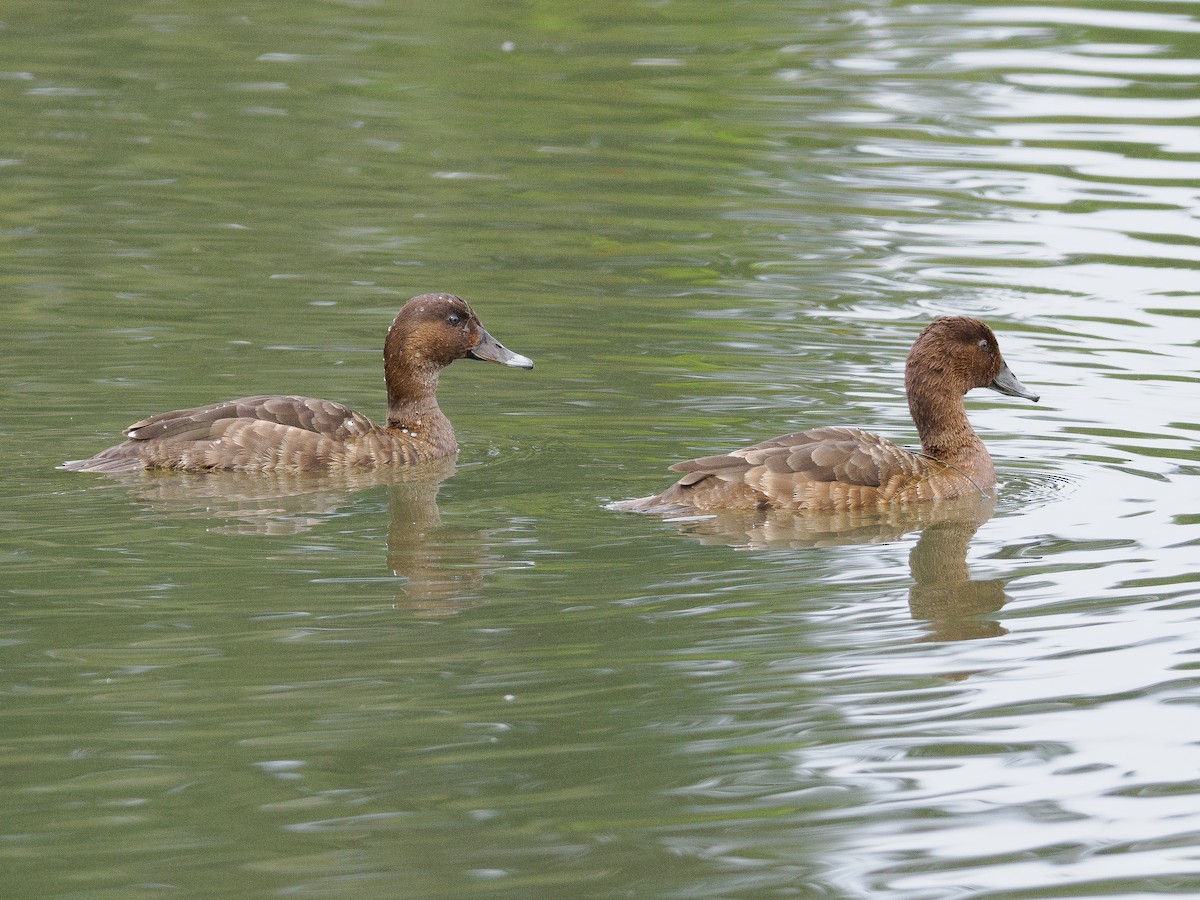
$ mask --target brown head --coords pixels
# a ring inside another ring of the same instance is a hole
[[[990,328],[979,320],[967,317],[948,317],[935,320],[920,333],[908,356],[906,366],[906,387],[910,393],[923,382],[936,382],[959,396],[974,388],[990,388],[1004,394],[1022,397],[1036,402],[1040,399],[1019,382],[1008,368],[1001,354],[996,337]]]
[[[426,399],[432,400],[440,370],[456,360],[469,358],[528,369],[533,367],[532,361],[505,348],[488,333],[466,301],[452,294],[434,293],[411,298],[398,313],[388,331],[384,347],[384,365],[390,406]]]
[[[947,317],[934,320],[919,335],[907,358],[905,382],[911,412],[927,452],[940,455],[947,443],[961,443],[974,438],[962,407],[961,396],[974,388],[989,388],[1010,396],[1018,396],[1037,402],[1040,398],[1024,386],[1009,370],[1001,354],[996,337],[989,327],[981,321],[967,317]]]

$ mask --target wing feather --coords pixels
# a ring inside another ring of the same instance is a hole
[[[343,440],[356,435],[360,436],[376,428],[368,418],[340,404],[318,399],[296,396],[263,396],[237,399],[202,407],[165,412],[134,423],[124,433],[134,441],[167,440],[178,442],[213,440],[226,433],[232,422],[247,420],[308,432],[334,440]],[[299,436],[291,435],[288,440],[300,440]],[[276,433],[272,428],[264,432]]]
[[[625,508],[655,511],[726,508],[862,509],[886,506],[899,492],[917,492],[931,474],[945,470],[945,465],[910,452],[877,435],[854,428],[828,427],[779,436],[731,453],[688,460],[671,466],[671,470],[686,473],[676,484],[658,496],[627,502]]]
[[[407,463],[418,459],[417,445],[400,445],[391,435],[364,416],[332,401],[296,396],[263,396],[236,399],[208,406],[164,412],[131,425],[125,432],[127,440],[87,459],[64,462],[64,468],[77,471],[125,472],[151,468],[204,471],[217,469],[286,470],[301,471],[377,464],[383,460]]]

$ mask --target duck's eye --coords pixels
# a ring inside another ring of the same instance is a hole
[[[450,326],[455,326],[459,325],[462,320],[460,316],[456,313],[452,313],[447,316],[446,321]]]
[[[991,354],[991,347],[989,343],[986,339],[981,339],[978,343],[978,347],[985,352]]]

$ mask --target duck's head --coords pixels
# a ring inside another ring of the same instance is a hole
[[[906,366],[906,382],[910,395],[937,384],[963,394],[974,388],[989,388],[1005,395],[1021,397],[1036,402],[1041,398],[1021,383],[1009,369],[1002,356],[995,335],[985,323],[973,318],[957,316],[941,318],[930,323],[919,335],[909,354]]]
[[[457,296],[443,293],[419,295],[409,300],[396,316],[388,332],[384,348],[385,366],[402,366],[408,369],[440,369],[456,360],[469,358],[492,362],[507,366],[531,369],[534,363],[528,358],[507,349],[490,335],[466,301]]]

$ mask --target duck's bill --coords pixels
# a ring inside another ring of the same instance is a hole
[[[1040,397],[1024,386],[1009,369],[1005,363],[998,374],[988,387],[1004,395],[1019,397],[1038,402]]]
[[[532,369],[534,364],[529,358],[511,351],[506,348],[496,340],[485,330],[479,343],[469,354],[471,358],[495,363],[507,366],[528,369]]]

